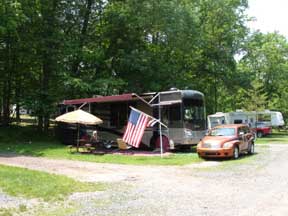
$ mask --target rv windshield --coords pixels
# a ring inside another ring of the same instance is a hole
[[[184,119],[184,124],[185,128],[191,129],[194,130],[204,130],[205,128],[205,109],[203,100],[187,99],[185,100],[184,101],[184,113],[183,111]]]

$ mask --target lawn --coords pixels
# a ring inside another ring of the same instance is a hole
[[[44,172],[28,170],[28,169],[5,166],[0,165],[0,188],[6,193],[13,196],[20,196],[28,198],[39,198],[45,201],[52,201],[63,200],[67,196],[75,192],[79,192],[94,191],[104,190],[104,184],[87,183],[79,182],[64,176],[59,175],[49,174]]]
[[[51,135],[42,134],[37,132],[35,128],[31,126],[20,127],[15,125],[8,128],[0,128],[0,153],[8,152],[39,157],[43,157],[59,159],[64,159],[86,161],[102,163],[132,164],[137,165],[182,165],[204,161],[198,157],[196,153],[175,153],[169,156],[166,156],[162,158],[158,156],[131,156],[107,154],[103,155],[81,154],[70,153],[69,149],[58,141]],[[272,135],[262,138],[256,139],[256,144],[288,143],[288,134],[283,132],[273,131]]]
[[[37,132],[36,129],[30,126],[22,127],[16,126],[12,126],[9,128],[0,128],[0,153],[10,152],[20,154],[41,157],[45,157],[59,159],[65,159],[105,163],[129,164],[140,165],[182,165],[204,161],[198,157],[196,153],[179,153],[166,156],[162,158],[159,156],[133,156],[117,155],[107,154],[103,155],[81,154],[70,153],[69,149],[64,145],[60,143],[52,136],[48,136]]]
[[[280,132],[276,130],[275,131],[274,129],[272,134],[262,138],[258,138],[256,141],[256,144],[288,144],[288,133],[286,132]]]

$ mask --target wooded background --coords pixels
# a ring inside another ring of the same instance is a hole
[[[248,0],[94,0],[0,0],[0,89],[1,121],[2,125],[9,125],[11,104],[17,104],[17,107],[23,106],[33,111],[33,115],[37,116],[39,130],[47,130],[50,116],[58,109],[56,105],[64,99],[91,97],[95,95],[109,95],[127,92],[138,92],[162,91],[174,87],[181,89],[194,89],[202,92],[206,95],[207,114],[219,111],[228,112],[236,109],[257,110],[271,109],[283,112],[284,116],[288,116],[288,62],[288,45],[285,37],[277,33],[264,34],[260,32],[251,32],[246,25],[250,19],[246,14]]]

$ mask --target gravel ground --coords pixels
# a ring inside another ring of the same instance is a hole
[[[179,167],[171,166],[167,167],[149,166],[135,166],[104,164],[38,158],[22,157],[0,156],[0,163],[40,170],[58,174],[63,174],[81,181],[91,181],[112,182],[112,186],[107,191],[92,193],[76,193],[69,197],[64,205],[69,205],[77,203],[77,207],[70,215],[76,216],[81,215],[147,215],[151,216],[162,215],[184,215],[215,216],[220,215],[251,216],[284,216],[288,215],[288,145],[278,145],[256,147],[257,154],[253,155],[251,159],[246,156],[235,163],[216,161],[210,161]],[[0,192],[0,208],[6,203],[15,202],[17,206],[18,199],[10,197]]]

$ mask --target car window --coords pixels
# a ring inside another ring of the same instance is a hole
[[[233,128],[215,128],[211,130],[210,136],[234,136],[235,134],[235,129]]]
[[[249,133],[249,131],[250,131],[248,127],[243,127],[243,130],[245,134]]]
[[[240,135],[240,133],[245,134],[245,132],[244,127],[240,127],[238,130],[238,135]]]

